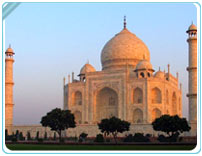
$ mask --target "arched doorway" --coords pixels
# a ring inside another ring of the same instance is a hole
[[[134,110],[133,113],[133,123],[142,123],[143,121],[143,114],[142,110],[141,110],[138,108]]]
[[[79,91],[75,91],[77,92],[73,93],[73,105],[82,105],[82,93]]]
[[[152,89],[152,103],[156,103],[154,104],[158,103],[161,103],[161,97],[162,99],[161,94],[161,92],[159,88],[156,87]]]
[[[97,93],[96,100],[96,119],[98,122],[103,119],[105,118],[109,118],[113,116],[118,117],[118,96],[116,92],[113,89],[106,87],[102,89]]]
[[[161,112],[158,108],[154,108],[156,109],[153,109],[152,114],[152,121],[156,120],[155,119],[160,117],[161,116]]]
[[[76,124],[81,124],[82,122],[82,113],[80,111],[76,111],[74,112],[75,120]]]
[[[175,92],[173,92],[172,99],[172,105],[173,115],[176,115],[177,113],[177,97]]]
[[[137,87],[134,91],[133,99],[133,103],[138,104],[142,104],[143,102],[143,93],[141,89]]]

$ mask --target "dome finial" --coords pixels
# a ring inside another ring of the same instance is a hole
[[[11,44],[9,44],[9,48],[11,48]]]
[[[126,29],[126,16],[124,16],[124,29]]]

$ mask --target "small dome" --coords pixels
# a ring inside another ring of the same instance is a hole
[[[152,66],[150,62],[145,60],[143,60],[139,62],[136,67],[136,70],[145,70],[146,69],[153,70]]]
[[[6,52],[13,53],[13,49],[9,47],[6,51]]]
[[[81,68],[80,73],[80,74],[84,74],[90,72],[95,72],[96,71],[94,67],[91,65],[87,63],[88,64],[86,64]]]
[[[7,48],[6,53],[14,54],[14,52],[10,45],[9,44],[9,48]]]
[[[159,71],[155,73],[154,77],[155,77],[159,78],[164,79],[165,75],[164,72],[160,71]]]
[[[128,29],[124,28],[121,32],[115,35],[112,39],[107,42],[103,49],[101,53],[101,58],[102,68],[104,69],[117,68],[121,68],[126,66],[127,65],[128,65],[134,68],[140,60],[146,60],[150,61],[150,53],[147,47],[142,40],[138,38],[135,34],[131,33]]]
[[[193,24],[189,26],[188,31],[197,30],[197,27]]]

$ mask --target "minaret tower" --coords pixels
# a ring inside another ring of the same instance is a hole
[[[5,55],[6,53],[5,66],[5,127],[8,131],[8,134],[10,134],[12,133],[13,117],[13,88],[14,84],[13,79],[13,65],[14,61],[13,56],[15,54],[12,49],[10,45],[9,44],[9,48],[6,50]]]
[[[187,96],[189,100],[189,121],[190,125],[192,128],[192,135],[196,135],[196,131],[197,115],[197,28],[193,23],[186,32],[188,33],[188,37],[187,41],[189,46],[189,65],[187,68],[187,70],[189,74],[189,81],[188,79],[189,87],[189,91],[187,95]]]

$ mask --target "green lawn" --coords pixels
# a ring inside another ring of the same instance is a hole
[[[57,145],[33,144],[7,144],[6,146],[11,150],[191,150],[195,148],[195,145]]]

